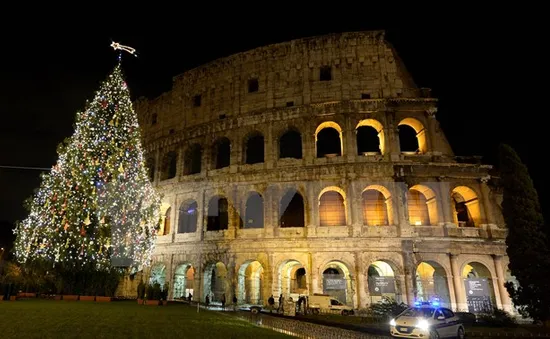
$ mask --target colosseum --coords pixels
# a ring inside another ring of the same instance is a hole
[[[341,302],[360,310],[386,296],[407,303],[437,299],[451,309],[480,312],[489,307],[514,310],[503,282],[509,279],[505,242],[506,232],[500,206],[502,195],[491,166],[482,164],[478,158],[455,156],[436,118],[438,99],[431,97],[429,89],[417,87],[383,30],[335,34],[299,39],[262,47],[218,59],[174,77],[171,90],[154,99],[138,99],[135,104],[140,121],[151,179],[163,196],[163,219],[148,280],[170,283],[170,299],[192,296],[193,300],[231,300],[235,295],[239,303],[266,304],[270,295],[290,297],[320,293],[332,295]]]

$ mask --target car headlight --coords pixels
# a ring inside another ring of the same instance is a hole
[[[420,319],[416,325],[415,327],[420,329],[423,330],[427,330],[429,328],[429,324],[427,320],[425,319]]]
[[[391,325],[389,326],[396,326],[396,322],[395,319],[391,319],[389,324]]]

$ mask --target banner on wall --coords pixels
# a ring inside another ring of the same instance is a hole
[[[323,285],[325,290],[345,290],[346,288],[346,280],[343,278],[324,278],[324,285]]]
[[[394,277],[378,276],[369,277],[368,282],[369,288],[369,292],[371,296],[380,296],[384,294],[390,294],[395,293],[395,281]]]
[[[474,313],[493,313],[493,308],[489,284],[487,279],[479,278],[470,278],[464,280],[466,294],[468,307],[469,312]]]

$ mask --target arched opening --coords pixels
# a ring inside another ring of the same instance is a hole
[[[279,279],[280,292],[287,300],[290,295],[296,301],[300,295],[307,295],[308,293],[307,277],[305,268],[301,263],[296,260],[289,260],[281,265],[279,272]]]
[[[318,126],[315,134],[316,138],[316,144],[317,156],[318,158],[327,157],[340,156],[343,154],[342,137],[342,131],[341,127],[337,124],[333,122],[324,122]]]
[[[213,162],[213,169],[219,169],[230,166],[230,151],[231,147],[230,140],[225,137],[217,139],[213,146],[212,158]]]
[[[244,158],[246,164],[250,164],[263,163],[264,161],[264,137],[260,132],[256,132],[248,136],[246,140],[245,145],[245,160]]]
[[[368,287],[371,303],[376,303],[380,301],[385,297],[391,298],[392,299],[399,303],[403,300],[399,291],[394,269],[385,261],[374,261],[368,268]]]
[[[342,263],[337,261],[334,261],[327,264],[322,271],[322,275],[323,293],[331,296],[344,304],[353,305],[353,293],[350,275],[348,267]]]
[[[192,233],[196,232],[197,228],[198,214],[198,205],[196,201],[192,200],[181,204],[179,214],[178,229],[178,233]]]
[[[497,306],[493,282],[491,273],[486,266],[478,262],[470,262],[463,267],[462,274],[468,307],[468,311],[472,313],[492,313],[494,308]]]
[[[228,213],[229,208],[227,199],[224,197],[216,196],[211,198],[209,202],[207,221],[207,231],[215,231],[224,230],[228,229],[229,220]]]
[[[263,198],[260,194],[256,192],[252,192],[249,196],[246,202],[245,213],[245,222],[243,226],[245,228],[264,228],[264,205]]]
[[[155,160],[153,157],[149,157],[146,163],[148,171],[148,176],[151,182],[154,182],[155,176]]]
[[[398,125],[400,145],[401,152],[407,154],[421,154],[427,152],[426,133],[425,129],[421,122],[416,119],[412,118],[404,118]]]
[[[228,277],[228,271],[224,263],[220,262],[215,263],[217,264],[211,264],[206,267],[204,274],[204,299],[208,295],[211,302],[220,302],[225,294],[226,303],[230,303],[231,290],[231,286]]]
[[[163,288],[166,281],[166,265],[162,263],[155,263],[151,268],[149,280],[149,284],[153,285],[157,283],[160,284],[161,288]]]
[[[175,177],[177,172],[177,153],[174,151],[170,151],[164,156],[161,176],[160,180],[165,180],[170,179]]]
[[[193,296],[194,292],[195,268],[190,264],[182,264],[177,266],[174,276],[174,282],[173,295],[174,299],[188,299],[190,295]]]
[[[302,141],[301,136],[299,132],[295,130],[288,130],[280,137],[279,144],[279,158],[287,158],[302,159]]]
[[[385,142],[384,131],[381,123],[376,120],[372,119],[367,119],[360,121],[356,128],[356,138],[358,154],[361,155],[366,155],[385,154]]]
[[[393,225],[393,207],[390,192],[385,187],[378,185],[373,185],[366,187],[362,194],[363,210],[363,225],[372,226]]]
[[[346,219],[346,213],[345,200],[343,195],[338,191],[344,192],[340,189],[336,187],[334,188],[328,188],[324,190],[321,194],[319,200],[319,218],[320,226],[344,226],[347,224]]]
[[[280,207],[280,227],[304,227],[305,221],[304,207],[304,203],[302,195],[294,189],[289,189],[286,193],[281,200]]]
[[[163,229],[163,235],[169,235],[171,231],[171,207],[169,207],[165,214]]]
[[[432,261],[426,261],[419,264],[416,269],[416,292],[417,290],[416,300],[421,301],[431,301],[435,299],[438,299],[442,307],[450,308],[451,305],[450,296],[448,285],[447,273],[443,267],[437,263]]]
[[[464,186],[458,186],[453,189],[451,196],[455,222],[461,227],[472,227],[479,226],[481,218],[481,214],[479,200],[476,193],[471,188]]]
[[[265,298],[262,294],[263,288],[263,276],[264,270],[259,261],[252,261],[242,265],[239,269],[238,282],[238,301],[242,303],[253,304],[263,304]]]
[[[437,202],[435,194],[429,187],[422,185],[415,185],[408,190],[408,203],[409,221],[411,225],[420,226],[437,225],[438,219],[437,206]]]
[[[196,174],[201,172],[202,150],[200,144],[192,144],[186,151],[184,159],[184,174],[187,175]]]

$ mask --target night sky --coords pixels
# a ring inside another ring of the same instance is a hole
[[[56,160],[56,145],[73,133],[73,123],[76,112],[84,108],[85,100],[91,100],[100,83],[116,63],[116,54],[110,46],[111,40],[136,48],[140,57],[125,56],[123,66],[133,99],[141,96],[154,97],[171,88],[172,77],[211,60],[264,45],[302,37],[347,31],[384,29],[388,40],[394,45],[418,86],[432,88],[432,94],[440,99],[438,117],[456,155],[483,155],[486,163],[495,163],[498,142],[507,142],[515,148],[528,166],[544,206],[550,197],[545,190],[549,182],[544,169],[545,158],[539,154],[549,151],[542,118],[548,109],[542,99],[546,96],[547,77],[543,76],[543,68],[548,61],[533,27],[513,27],[505,17],[499,20],[487,16],[457,13],[456,19],[433,15],[406,21],[399,19],[384,20],[376,15],[357,15],[353,18],[336,15],[330,20],[321,20],[315,14],[262,20],[204,18],[198,23],[182,20],[169,25],[149,21],[95,31],[79,21],[53,28],[35,21],[31,33],[13,33],[2,35],[3,51],[0,78],[0,110],[2,122],[0,126],[0,166],[52,167]],[[39,185],[38,170],[0,169],[0,237],[8,232],[14,221],[25,218],[23,202]]]

